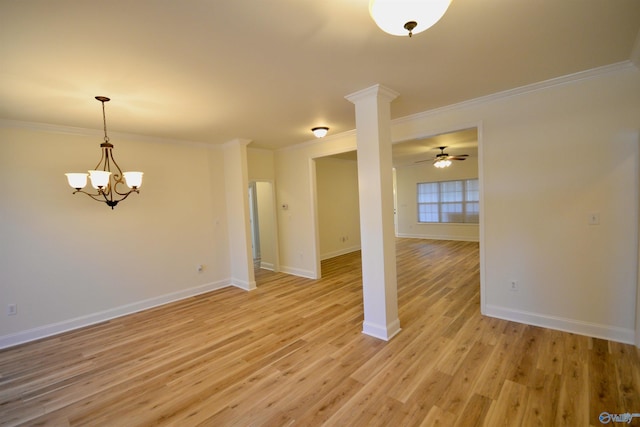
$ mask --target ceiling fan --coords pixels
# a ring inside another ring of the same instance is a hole
[[[447,167],[451,165],[451,160],[465,160],[468,156],[468,154],[464,154],[460,155],[452,156],[444,152],[444,150],[448,146],[441,146],[436,148],[441,151],[433,158],[424,160],[417,161],[416,163],[424,162],[429,161],[433,161],[435,167],[439,168],[443,168]]]

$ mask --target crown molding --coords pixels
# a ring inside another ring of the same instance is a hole
[[[403,117],[392,120],[392,125],[404,123],[454,110],[479,105],[528,93],[547,89],[552,87],[570,84],[580,81],[594,78],[611,73],[632,69],[637,69],[631,60],[625,61],[575,73],[516,88],[468,100]]]
[[[94,137],[101,139],[105,136],[103,130],[66,126],[43,123],[22,121],[6,119],[0,119],[0,128],[13,128],[61,134]],[[110,139],[117,139],[130,140],[153,143],[175,144],[217,149],[221,149],[218,145],[195,141],[165,138],[136,134],[109,131]]]
[[[322,138],[316,138],[300,143],[279,148],[275,149],[274,152],[283,152],[293,150],[301,149],[318,145],[327,145],[327,143],[334,140],[341,139],[348,137],[356,137],[356,129],[350,130],[335,134],[329,135]]]

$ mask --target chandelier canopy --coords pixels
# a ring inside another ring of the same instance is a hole
[[[142,183],[143,172],[136,171],[126,172],[123,173],[113,156],[112,151],[114,146],[110,143],[107,133],[105,109],[105,102],[111,101],[108,97],[100,96],[94,97],[102,103],[103,120],[104,130],[104,142],[100,144],[102,152],[101,159],[93,170],[89,170],[88,173],[66,173],[69,185],[76,190],[72,193],[75,194],[79,192],[87,195],[97,201],[106,203],[112,209],[121,201],[125,199],[133,192],[139,193],[139,189]],[[96,191],[92,193],[82,190],[87,184],[87,178],[88,176],[92,186]],[[119,190],[125,183],[129,189]]]

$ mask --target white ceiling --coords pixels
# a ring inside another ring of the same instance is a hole
[[[258,147],[277,148],[313,139],[309,128],[327,124],[332,134],[355,128],[354,107],[344,96],[379,83],[401,93],[392,104],[393,119],[532,83],[630,59],[640,30],[640,0],[454,0],[442,20],[430,29],[411,38],[390,36],[378,29],[368,14],[368,0],[125,0],[0,0],[0,118],[96,129],[102,129],[100,105],[93,97],[99,94],[113,98],[107,105],[107,123],[110,131],[219,144],[238,138],[250,139]]]

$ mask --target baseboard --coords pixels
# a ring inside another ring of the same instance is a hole
[[[275,267],[273,263],[263,262],[261,260],[260,264],[260,268],[272,271],[276,270],[275,269]]]
[[[635,331],[630,329],[615,327],[593,323],[580,321],[535,313],[511,309],[492,305],[486,305],[483,313],[488,316],[530,325],[552,329],[608,340],[629,344],[634,344],[634,339]]]
[[[232,285],[229,279],[214,282],[200,286],[125,305],[111,309],[39,327],[0,337],[0,349],[6,348],[55,335],[88,326],[163,305],[198,295],[227,287]]]
[[[397,233],[397,237],[404,238],[428,239],[435,240],[441,240],[462,241],[475,242],[479,242],[479,237],[472,237],[474,238],[457,236],[443,235],[417,234],[401,233]]]
[[[229,285],[232,286],[237,287],[244,290],[249,291],[256,289],[256,284],[255,280],[253,281],[247,281],[234,278],[233,277],[230,281]]]
[[[297,268],[285,266],[280,266],[280,272],[293,275],[307,278],[312,279],[317,279],[317,278],[314,272],[309,270],[305,270]]]
[[[388,325],[378,325],[370,322],[364,321],[362,333],[385,341],[389,341],[390,340],[401,331],[399,319],[396,319]]]
[[[356,245],[348,248],[343,248],[336,251],[329,252],[324,254],[321,254],[321,260],[324,260],[332,258],[343,255],[361,250],[361,249],[360,245]]]

